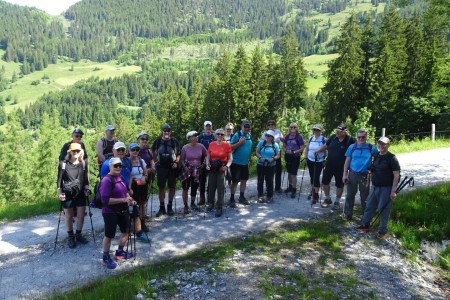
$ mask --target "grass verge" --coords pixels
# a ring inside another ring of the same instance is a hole
[[[392,144],[389,151],[395,154],[399,154],[406,153],[422,151],[440,148],[445,148],[449,147],[450,143],[450,139],[446,139],[444,138],[440,139],[436,139],[433,143],[430,138],[428,137],[421,140],[417,139],[409,141],[405,140],[401,140]]]

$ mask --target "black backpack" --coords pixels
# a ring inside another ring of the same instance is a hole
[[[103,206],[103,204],[101,200],[100,189],[101,184],[101,180],[98,182],[97,182],[94,188],[94,195],[89,205],[93,208],[97,208],[101,209]],[[116,182],[112,175],[107,174],[106,176],[110,177],[111,181],[111,190],[114,189]],[[124,182],[124,179],[120,176],[122,181]]]
[[[68,199],[72,199],[79,195],[82,189],[82,184],[78,178],[74,179],[76,180],[70,181],[62,181],[62,185],[61,189],[62,193],[64,193]],[[66,162],[65,160],[61,162],[61,169],[65,172]],[[82,169],[84,173],[86,167],[84,159],[80,162],[82,163]]]
[[[175,160],[176,158],[176,151],[177,151],[174,139],[170,138],[169,142],[163,141],[161,139],[157,142],[156,147],[158,154],[158,161],[159,165],[166,167],[170,166]],[[171,150],[169,148],[170,146]]]

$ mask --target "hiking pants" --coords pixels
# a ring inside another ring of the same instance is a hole
[[[353,211],[355,199],[356,194],[359,188],[362,209],[363,213],[365,210],[367,197],[368,197],[370,185],[369,176],[366,174],[352,172],[350,171],[348,175],[347,193],[346,196],[345,201],[344,214],[349,217],[353,216]]]
[[[276,160],[275,173],[275,189],[276,191],[281,190],[281,186],[282,182],[281,183],[282,171],[282,163],[281,159],[277,159],[279,160]]]
[[[257,185],[258,197],[262,197],[264,190],[263,191],[264,184],[264,180],[266,183],[267,197],[272,199],[273,195],[273,179],[275,170],[275,166],[263,166],[258,164],[257,167]]]
[[[310,178],[310,182],[312,186],[320,188],[320,177],[322,170],[323,166],[323,162],[315,162],[308,159],[307,162]]]
[[[224,199],[225,185],[224,181],[225,173],[224,171],[211,172],[210,170],[209,174],[208,183],[208,203],[210,206],[214,206],[217,208],[221,209],[223,207]],[[214,204],[214,200],[216,191],[217,189],[217,202],[216,200],[215,206]]]
[[[362,221],[362,226],[369,226],[375,213],[376,209],[378,209],[379,217],[380,222],[378,232],[384,234],[388,232],[388,228],[387,227],[392,205],[392,202],[390,197],[392,186],[372,186],[370,192],[369,198],[368,198]]]
[[[199,177],[199,187],[200,199],[204,199],[205,195],[205,191],[207,191],[206,183],[209,171],[208,170],[207,171],[205,166],[202,166]],[[209,186],[209,183],[208,184]]]

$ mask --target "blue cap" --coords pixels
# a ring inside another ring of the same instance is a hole
[[[136,143],[131,143],[130,145],[129,143],[128,149],[130,150],[134,148],[139,148],[139,145]]]

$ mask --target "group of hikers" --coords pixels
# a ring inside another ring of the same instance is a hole
[[[171,136],[172,132],[169,124],[162,125],[160,136],[149,145],[150,136],[145,132],[138,133],[136,142],[127,145],[115,138],[115,128],[111,125],[105,126],[105,136],[97,142],[97,159],[101,181],[96,188],[97,196],[100,200],[105,227],[104,232],[102,265],[113,270],[117,265],[110,255],[110,246],[118,224],[121,234],[119,244],[114,256],[116,260],[132,258],[133,253],[123,249],[130,236],[130,229],[133,221],[136,240],[151,243],[147,233],[149,229],[146,224],[149,189],[156,180],[160,205],[156,217],[178,213],[173,205],[177,179],[181,182],[184,215],[202,208],[209,211],[214,211],[217,218],[222,216],[225,204],[224,198],[227,182],[230,190],[228,207],[237,208],[236,202],[244,205],[251,205],[245,196],[251,161],[252,146],[251,123],[245,119],[235,133],[233,123],[229,123],[223,128],[213,130],[211,121],[205,121],[203,132],[189,131],[186,135],[186,144],[181,148],[179,140]],[[337,125],[334,134],[327,138],[322,135],[323,127],[316,123],[312,128],[312,134],[307,140],[299,133],[297,123],[291,123],[286,134],[277,129],[275,120],[268,120],[267,127],[256,146],[258,203],[273,203],[275,193],[282,194],[282,156],[284,158],[287,182],[284,192],[292,198],[297,197],[297,175],[303,155],[310,175],[311,190],[308,197],[313,205],[320,201],[319,194],[322,188],[324,196],[321,207],[326,208],[333,204],[332,209],[340,211],[344,185],[348,185],[343,210],[343,217],[349,221],[353,218],[355,195],[359,189],[363,214],[361,224],[356,230],[367,233],[377,209],[380,217],[378,236],[384,239],[387,235],[387,224],[400,176],[400,168],[397,158],[389,152],[390,140],[386,137],[379,138],[376,145],[368,143],[368,132],[363,129],[358,130],[356,139],[350,135],[345,124]],[[57,187],[59,199],[65,214],[65,222],[68,233],[68,247],[73,248],[79,243],[84,244],[88,242],[82,233],[87,200],[90,193],[88,173],[87,154],[82,140],[84,132],[76,127],[72,133],[72,140],[63,145],[59,160]],[[330,183],[334,177],[336,192],[334,202],[331,197]],[[239,183],[239,197],[236,201],[235,194]],[[75,215],[77,220],[75,234],[73,228]],[[166,206],[166,187],[169,194]]]

